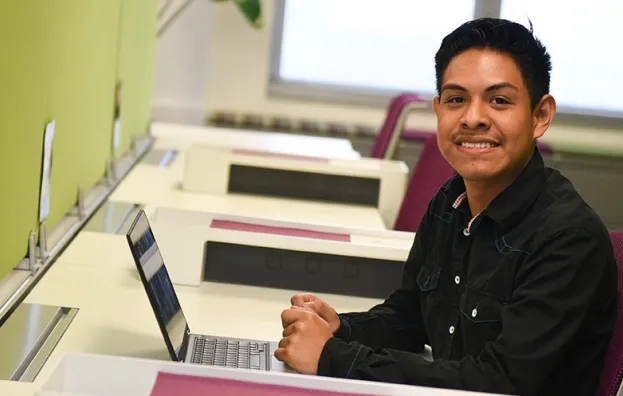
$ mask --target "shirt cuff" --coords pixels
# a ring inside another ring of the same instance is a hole
[[[341,339],[347,342],[350,341],[351,332],[351,328],[349,323],[348,322],[344,317],[340,315],[339,317],[340,319],[340,326],[336,332],[335,331],[334,337]]]
[[[349,378],[356,366],[359,360],[363,358],[362,350],[363,346],[356,343],[349,344],[343,340],[333,337],[327,341],[321,353],[318,365],[317,375],[321,376],[343,378]]]

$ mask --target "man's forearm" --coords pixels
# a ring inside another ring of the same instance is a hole
[[[466,358],[461,361],[439,360],[431,362],[421,354],[387,349],[376,352],[369,348],[356,342],[347,343],[341,340],[334,338],[328,341],[323,350],[318,366],[318,375],[334,377],[443,388],[469,390],[483,390],[499,393],[517,394],[517,390],[502,368],[492,363],[494,360],[483,362],[478,359]]]
[[[340,314],[341,324],[339,329],[334,336],[348,342],[356,341],[375,350],[387,348],[418,352],[422,350],[427,342],[427,338],[422,321],[418,315],[404,313],[407,312],[418,312],[420,307],[411,307],[413,300],[418,301],[409,295],[414,292],[402,290],[395,293],[384,303],[374,307],[366,312]]]

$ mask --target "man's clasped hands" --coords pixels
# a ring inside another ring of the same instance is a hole
[[[336,310],[313,294],[299,294],[291,297],[291,308],[284,310],[281,315],[283,329],[282,338],[274,354],[277,359],[285,363],[298,373],[316,375],[321,354],[326,343],[340,327],[340,320]]]

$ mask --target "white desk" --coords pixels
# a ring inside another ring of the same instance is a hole
[[[54,266],[72,265],[102,268],[112,268],[123,269],[132,271],[135,270],[135,264],[131,254],[129,248],[125,235],[103,233],[97,232],[83,231],[78,234],[67,248],[63,252]],[[388,244],[384,250],[391,250],[386,255],[393,255],[392,250],[407,255],[413,241],[407,240],[390,240],[372,237],[367,235],[352,235],[352,240],[356,243],[361,243],[365,249],[365,245],[378,243],[383,244]],[[158,236],[158,244],[162,244]],[[251,240],[252,237],[245,237]],[[166,258],[167,262],[170,260]]]
[[[59,345],[85,344],[91,352],[100,353],[115,351],[128,356],[168,356],[154,316],[136,270],[74,265],[55,265],[26,298],[25,302],[75,307],[80,309],[68,331]],[[279,340],[282,330],[280,319],[281,312],[290,306],[290,297],[300,291],[271,289],[212,283],[206,283],[198,287],[175,286],[176,291],[192,331],[237,337],[249,337],[268,340]],[[320,295],[340,311],[366,310],[381,300],[328,295]],[[90,343],[98,338],[98,334],[86,334],[74,339],[70,335],[75,334],[81,323],[89,327],[100,326],[116,329],[118,334],[106,335],[107,343],[95,344]],[[133,344],[123,344],[127,340],[131,337]],[[116,335],[120,335],[119,342],[114,342]]]
[[[29,383],[25,383],[8,381],[4,381],[0,380],[0,395],[21,396],[35,396],[38,388],[42,382]]]
[[[78,308],[78,313],[35,381],[35,386],[45,379],[59,357],[66,352],[78,352],[168,360],[168,354],[153,313],[142,285],[135,270],[117,268],[62,264],[59,260],[26,298],[25,303],[56,305]],[[240,286],[206,283],[198,287],[175,287],[191,329],[195,332],[236,337],[269,340],[279,340],[281,333],[280,313],[289,306],[289,299],[296,291],[277,290]],[[327,295],[320,295],[340,311],[364,310],[379,302],[378,300]],[[0,394],[32,395],[33,384],[17,384],[0,382]],[[108,257],[110,261],[117,260],[117,253],[109,252]],[[5,389],[24,391],[20,393],[4,393]]]
[[[214,212],[228,214],[279,220],[306,222],[305,223],[376,229],[387,229],[378,209],[370,207],[316,202],[233,194],[223,195],[212,195],[182,191],[179,187],[183,177],[184,152],[180,154],[174,163],[168,168],[146,165],[137,165],[119,185],[110,197],[111,201],[129,202],[145,205],[148,211],[157,206]]]
[[[287,222],[166,208],[157,208],[156,212],[146,214],[172,281],[175,285],[198,286],[207,279],[232,284],[269,285],[276,288],[304,288],[308,290],[374,298],[383,298],[399,286],[403,265],[413,244],[414,233],[383,230],[368,230],[310,225],[303,223]],[[101,233],[96,231],[82,231],[64,251],[55,265],[83,265],[118,268],[133,270],[135,266],[125,235]],[[268,256],[283,262],[283,268],[268,270],[264,268]],[[238,271],[234,269],[238,262],[245,262],[244,270]],[[316,270],[299,266],[303,263],[316,266]]]
[[[554,150],[555,155],[568,153],[573,154],[612,157],[619,157],[623,156],[623,132],[620,127],[600,128],[592,128],[580,125],[576,126],[568,125],[559,125],[555,122],[539,140],[552,146]]]
[[[360,154],[353,149],[351,142],[347,139],[300,135],[274,132],[252,131],[239,129],[188,125],[157,122],[153,122],[151,128],[151,135],[157,139],[164,142],[175,141],[176,148],[181,149],[195,143],[202,143],[210,146],[237,149],[260,150],[271,151],[286,154],[306,155],[329,158],[354,159],[360,158]]]
[[[153,359],[149,360],[136,358],[81,353],[65,355],[43,388],[41,396],[59,396],[59,391],[63,394],[132,396],[149,394],[160,374],[166,373],[169,380],[167,385],[161,384],[170,390],[172,386],[179,393],[184,386],[192,386],[195,395],[199,391],[195,386],[201,386],[204,395],[221,394],[251,395],[260,392],[265,393],[275,386],[291,388],[297,394],[310,390],[323,391],[343,395],[350,394],[376,396],[380,395],[407,396],[467,396],[481,393],[422,387],[368,381],[284,373],[241,370],[211,366],[183,364]],[[185,379],[191,375],[190,383]],[[116,378],[113,383],[108,378]]]
[[[376,208],[361,206],[306,201],[233,194],[223,195],[211,195],[181,191],[186,156],[186,152],[183,148],[168,169],[152,165],[138,164],[128,174],[111,195],[109,199],[113,201],[127,202],[146,205],[146,210],[153,206],[161,206],[184,209],[199,210],[280,220],[297,221],[318,224],[378,229],[386,229],[382,216]],[[157,140],[154,144],[154,148],[179,148],[189,143],[185,143],[178,140],[166,141]]]
[[[381,214],[387,227],[392,228],[396,222],[408,183],[408,168],[405,162],[374,159],[361,159],[353,160],[314,158],[251,151],[216,148],[201,144],[196,144],[186,150],[183,180],[183,191],[207,194],[257,194],[261,196],[307,200],[317,202],[326,202],[375,207]]]

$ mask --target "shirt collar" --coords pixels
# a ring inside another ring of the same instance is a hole
[[[495,198],[479,217],[487,216],[504,228],[511,228],[524,216],[538,196],[546,178],[544,161],[538,149],[535,148],[534,153],[527,165],[517,178],[501,193]],[[456,174],[445,186],[445,194],[452,199],[453,205],[456,209],[468,203],[463,203],[465,200],[465,185],[462,177]]]

